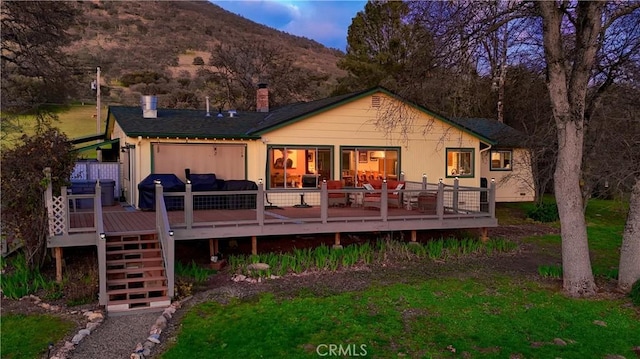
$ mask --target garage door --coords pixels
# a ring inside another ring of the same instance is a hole
[[[214,173],[219,178],[227,180],[230,179],[245,179],[246,175],[245,171],[246,165],[246,145],[214,144],[188,144],[152,143],[153,158],[152,161],[153,165],[152,170],[153,173],[173,173],[183,180],[185,180],[185,169],[190,169],[191,173]]]

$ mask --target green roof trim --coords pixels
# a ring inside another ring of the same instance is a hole
[[[85,146],[74,149],[74,151],[81,152],[82,152],[98,148],[99,147],[108,146],[108,148],[112,148],[110,147],[115,143],[119,143],[119,139],[113,139],[111,140],[107,140],[99,143],[95,143],[90,145]]]

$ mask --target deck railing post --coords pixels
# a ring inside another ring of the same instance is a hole
[[[259,179],[258,184],[258,191],[256,201],[256,211],[257,221],[260,227],[264,226],[265,212],[265,196],[266,196],[262,179]]]
[[[62,207],[65,213],[64,218],[65,223],[62,227],[63,229],[61,234],[65,236],[69,234],[70,218],[70,213],[71,207],[69,204],[68,191],[66,186],[62,186],[61,189]],[[55,218],[52,200],[51,198],[51,202],[47,205],[47,209],[49,213],[50,235],[51,236],[55,235],[54,230],[51,225],[55,220]],[[74,203],[73,207],[75,207],[75,199],[73,199]],[[49,199],[46,200],[49,201]]]
[[[175,280],[175,269],[175,240],[174,236],[173,231],[169,231],[169,237],[167,243],[167,262],[165,266],[166,273],[167,279],[168,292],[167,293],[170,298],[173,298],[175,293],[174,294],[175,286],[174,284]]]
[[[388,184],[386,179],[384,179],[382,185],[380,201],[380,209],[383,223],[384,222],[386,222],[388,218],[388,197],[389,193],[388,188]]]
[[[47,183],[47,187],[44,193],[44,199],[48,217],[48,222],[49,236],[52,237],[55,235],[53,227],[54,221],[53,197],[52,190],[51,171],[51,167],[47,167],[43,170]],[[69,222],[68,212],[68,202],[66,206],[63,203],[63,208],[67,209],[66,221],[68,225]],[[66,193],[66,188],[64,187]]]
[[[155,188],[155,205],[156,219],[156,223],[160,223],[162,219],[162,214],[160,200],[164,201],[163,194],[163,188],[160,180],[154,180]]]
[[[106,257],[106,235],[99,231],[97,241],[97,251],[99,266],[98,264],[99,272],[99,304],[106,306],[108,303],[107,290]]]
[[[321,219],[322,223],[327,223],[328,215],[328,205],[329,199],[328,194],[327,183],[326,179],[323,179],[321,186],[321,197],[320,201],[321,209]]]
[[[101,190],[100,181],[99,178],[96,182],[95,188],[94,199],[94,225],[97,229],[98,214],[101,213],[101,209],[102,205],[101,200]]]
[[[186,193],[185,191],[184,207],[185,215],[186,229],[192,229],[193,221],[193,211],[194,207],[193,205],[194,201],[193,198],[192,185],[190,180],[187,180],[187,183],[185,187]]]
[[[444,185],[442,181],[442,179],[440,179],[438,184],[437,203],[437,214],[439,219],[442,220],[444,215]]]
[[[495,218],[496,198],[496,187],[495,178],[492,178],[489,190],[489,213],[491,217],[491,218]]]
[[[458,214],[459,196],[459,180],[457,176],[454,180],[453,192],[452,199],[452,204],[454,213]]]
[[[422,178],[422,190],[427,190],[427,177],[426,173],[423,173]]]

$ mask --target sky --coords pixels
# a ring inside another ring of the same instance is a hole
[[[312,39],[328,47],[346,51],[346,43],[347,33],[353,17],[364,8],[366,1],[356,0],[327,1],[323,0],[245,0],[237,1],[223,0],[209,0],[213,3],[231,12],[258,23],[295,35]]]

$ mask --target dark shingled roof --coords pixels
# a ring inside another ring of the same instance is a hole
[[[493,146],[498,147],[524,147],[525,137],[523,133],[503,123],[493,119],[481,118],[448,118],[452,121],[468,129],[496,142]]]
[[[252,139],[260,137],[250,135],[249,130],[257,125],[267,114],[258,112],[239,112],[231,118],[228,113],[224,113],[224,117],[217,117],[217,112],[212,112],[210,117],[206,117],[206,111],[202,110],[172,109],[157,109],[157,118],[143,118],[141,107],[109,106],[109,112],[115,117],[125,133],[129,136],[205,138],[216,138],[227,137]]]
[[[402,100],[399,96],[381,87],[361,91],[308,102],[300,102],[277,108],[270,112],[239,112],[232,118],[225,112],[223,117],[217,117],[217,113],[213,112],[210,117],[206,117],[206,112],[202,110],[174,109],[157,109],[157,118],[143,118],[141,107],[109,106],[109,112],[117,121],[127,136],[198,138],[218,138],[259,139],[261,134],[296,121],[304,119],[321,111],[326,111],[347,101],[371,94],[380,91]],[[505,131],[514,131],[519,134],[515,129],[493,120],[483,119],[452,119],[435,113],[423,107],[407,101],[413,106],[478,137],[484,141],[494,142],[500,139],[500,145],[509,146],[513,132]]]

